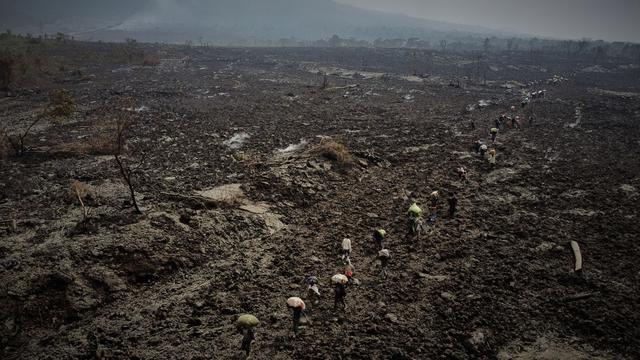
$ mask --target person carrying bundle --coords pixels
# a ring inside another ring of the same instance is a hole
[[[456,173],[457,173],[460,179],[466,181],[467,179],[467,171],[464,166],[461,166],[456,169]]]
[[[343,274],[347,277],[348,281],[346,285],[348,286],[357,285],[355,286],[360,285],[360,280],[358,280],[355,276],[355,271],[356,271],[354,266],[350,261],[345,265]]]
[[[342,260],[347,262],[350,258],[352,248],[351,245],[351,240],[348,238],[344,238],[342,241],[341,245],[342,251]]]
[[[422,213],[423,213],[422,209],[414,201],[407,211],[408,219],[409,234],[414,235],[418,234],[422,229]]]
[[[346,290],[346,286],[349,280],[348,277],[342,274],[337,274],[332,277],[332,281],[335,285],[334,292],[334,309],[337,309],[339,304],[344,309],[346,308],[346,304],[345,299],[347,294]]]
[[[481,157],[484,157],[488,148],[489,147],[485,144],[483,144],[480,146],[479,153]]]
[[[287,306],[293,310],[293,327],[294,337],[298,336],[299,331],[300,323],[301,316],[304,315],[304,311],[306,307],[304,302],[301,298],[297,297],[291,297],[287,299]]]
[[[306,285],[307,283],[307,299],[309,300],[310,304],[314,305],[314,307],[318,304],[320,295],[318,285],[319,282],[316,276],[309,275],[305,280]]]
[[[440,203],[439,192],[437,191],[433,191],[430,195],[430,205],[431,213],[429,218],[428,221],[433,224],[436,220],[437,216],[437,211]]]
[[[495,149],[491,149],[489,152],[488,161],[491,166],[491,168],[495,168],[496,164],[496,151]]]
[[[407,212],[408,216],[415,218],[421,217],[422,215],[422,210],[417,204],[417,202],[413,202],[411,206],[409,208]]]
[[[502,129],[504,126],[507,120],[507,115],[505,114],[501,114],[499,117],[497,123],[496,121],[497,126],[495,126],[499,129]]]
[[[259,320],[254,316],[250,314],[246,314],[240,316],[237,321],[237,326],[238,332],[242,334],[243,338],[241,344],[241,348],[245,353],[245,359],[250,355],[251,347],[252,342],[255,340],[255,335],[256,331],[255,329],[259,324]]]
[[[492,128],[491,127],[490,132],[493,145],[494,144],[495,144],[498,132],[499,131],[498,128],[494,128],[496,127]]]
[[[374,241],[379,249],[383,249],[384,247],[384,242],[386,235],[386,231],[383,229],[378,229],[374,231],[373,237]]]

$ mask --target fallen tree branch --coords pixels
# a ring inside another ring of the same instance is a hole
[[[593,295],[593,293],[589,293],[585,292],[584,293],[580,293],[567,296],[563,298],[564,303],[565,302],[569,302],[574,301],[587,299]]]
[[[571,247],[573,251],[575,262],[574,271],[579,274],[582,270],[582,258],[580,249],[579,244],[575,241],[571,241]]]

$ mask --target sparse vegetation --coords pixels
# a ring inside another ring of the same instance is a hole
[[[73,97],[69,91],[64,89],[54,90],[50,95],[50,105],[51,109],[49,113],[52,116],[58,118],[65,118],[71,116],[75,110],[75,102]]]
[[[133,110],[133,100],[127,99],[122,102],[116,118],[113,123],[112,144],[108,149],[111,150],[111,155],[113,155],[121,175],[127,186],[130,194],[131,201],[136,213],[141,214],[142,212],[138,205],[135,194],[134,186],[132,180],[133,172],[142,164],[142,160],[134,169],[124,158],[127,152],[127,141],[129,132],[134,123]]]
[[[54,76],[41,76],[32,66],[17,79],[14,96],[0,99],[0,125],[15,138],[41,111],[47,114],[27,134],[25,156],[0,161],[0,234],[0,269],[8,280],[0,295],[0,337],[8,358],[127,357],[162,358],[164,352],[178,350],[226,355],[239,341],[224,326],[239,312],[259,312],[265,336],[257,338],[260,358],[297,358],[310,352],[327,358],[336,352],[334,334],[322,332],[322,318],[336,316],[322,298],[301,340],[288,338],[286,347],[273,346],[286,336],[284,297],[305,292],[299,284],[309,270],[327,278],[341,267],[336,239],[353,237],[359,286],[349,292],[345,316],[356,320],[332,322],[353,358],[493,358],[507,347],[520,350],[512,341],[565,334],[621,358],[634,356],[639,343],[632,330],[639,321],[637,307],[624,299],[636,298],[634,254],[619,251],[633,242],[639,184],[633,149],[637,136],[637,69],[625,59],[607,58],[612,63],[581,71],[594,62],[589,48],[576,59],[544,53],[545,72],[533,64],[527,42],[520,45],[525,51],[500,52],[500,42],[492,38],[486,52],[456,53],[460,45],[451,42],[446,51],[365,48],[283,49],[203,49],[141,44],[128,44],[171,60],[191,56],[194,65],[144,69],[108,56],[116,44],[61,42],[32,45]],[[429,192],[455,192],[461,209],[455,218],[438,217],[416,245],[404,240],[407,201],[415,199],[425,211]],[[479,155],[467,149],[475,139],[483,139],[502,113],[536,119],[517,130],[503,127],[498,136],[496,170],[489,172]],[[394,255],[386,280],[379,280],[368,238],[381,225],[390,233],[388,244]],[[579,240],[584,257],[584,278],[576,277],[569,239]],[[48,65],[52,57],[61,56],[69,71],[59,75]],[[550,93],[519,108],[524,95],[545,89]],[[464,165],[469,179],[463,182],[453,169]],[[54,336],[62,324],[75,332],[69,336]],[[74,119],[51,127],[56,114]],[[475,85],[488,68],[487,86]],[[333,84],[320,90],[323,72]],[[581,123],[573,125],[579,104]],[[145,216],[133,216],[133,209],[145,211]],[[229,147],[235,136],[245,141]],[[621,215],[594,222],[609,213]],[[550,79],[563,79],[556,85],[548,85]],[[479,99],[493,100],[480,108]]]
[[[24,87],[31,88],[45,83],[49,77],[74,68],[77,63],[76,59],[66,58],[48,51],[53,48],[62,51],[75,47],[74,43],[62,43],[56,42],[52,39],[42,38],[31,38],[4,33],[0,37],[0,73],[0,91],[18,90]]]
[[[330,138],[323,138],[317,146],[312,150],[319,155],[342,164],[347,164],[352,163],[353,157],[349,150],[345,145]]]
[[[160,58],[157,53],[153,52],[145,52],[143,56],[142,61],[142,65],[145,66],[158,66],[160,63]]]
[[[81,207],[83,214],[83,218],[81,224],[85,224],[88,220],[89,216],[89,211],[85,203],[85,199],[89,193],[89,188],[87,184],[76,180],[72,180],[70,184],[70,192],[72,197],[78,200],[79,204]]]
[[[71,115],[75,108],[75,103],[69,92],[65,90],[55,90],[50,95],[48,104],[43,111],[36,115],[32,122],[28,125],[26,129],[13,136],[8,134],[5,137],[10,144],[17,156],[21,156],[25,154],[27,150],[26,143],[26,139],[34,127],[40,122],[53,117],[59,121]]]

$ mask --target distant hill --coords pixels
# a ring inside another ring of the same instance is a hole
[[[313,40],[329,37],[333,34],[367,40],[379,38],[410,37],[427,37],[446,32],[485,34],[498,35],[498,31],[478,27],[447,23],[400,15],[362,9],[326,0],[117,0],[103,1],[89,0],[24,0],[6,5],[0,17],[2,23],[19,31],[37,33],[43,29],[47,32],[65,31],[82,38],[112,40],[122,40],[126,37],[134,37],[146,41],[160,41],[179,42],[201,38],[212,42],[269,41],[292,37],[303,40]]]
[[[40,22],[45,23],[53,23],[66,18],[88,17],[89,18],[99,18],[103,20],[122,20],[144,9],[152,6],[157,1],[151,0],[110,0],[106,1],[86,0],[18,0],[14,1],[5,1],[0,8],[0,21],[4,24],[10,24],[16,26],[39,25]]]

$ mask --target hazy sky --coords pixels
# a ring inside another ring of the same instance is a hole
[[[336,1],[365,8],[375,9],[444,21],[483,26],[503,30],[508,30],[545,36],[568,38],[590,37],[596,39],[633,41],[640,42],[640,0],[336,0]]]

